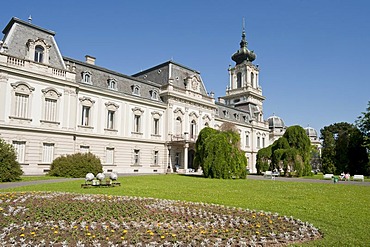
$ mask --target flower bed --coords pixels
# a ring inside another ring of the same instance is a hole
[[[22,244],[30,246],[246,246],[265,245],[282,246],[290,243],[310,241],[322,237],[321,233],[309,223],[273,213],[210,204],[148,198],[101,195],[86,195],[67,193],[54,193],[40,192],[34,193],[25,192],[21,193],[0,193],[0,246],[21,246]]]

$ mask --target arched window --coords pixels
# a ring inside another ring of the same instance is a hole
[[[175,135],[177,136],[181,136],[182,134],[182,121],[180,117],[177,117],[175,121]]]
[[[197,127],[196,122],[195,120],[192,120],[190,124],[190,137],[191,139],[195,139],[196,137],[196,130],[197,132],[196,127]]]
[[[251,83],[252,87],[254,87],[254,83],[255,85],[254,80],[254,74],[252,71],[251,76]]]
[[[242,73],[240,72],[238,73],[237,74],[237,88],[241,88],[242,86]]]
[[[82,78],[81,82],[89,84],[92,84],[92,76],[91,72],[87,71],[83,71],[85,72],[82,72]]]
[[[43,62],[44,48],[42,46],[38,45],[35,48],[35,52],[34,61],[42,63],[40,62]]]

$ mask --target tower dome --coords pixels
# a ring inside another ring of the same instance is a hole
[[[245,61],[249,61],[251,62],[255,60],[256,58],[256,54],[252,51],[248,50],[247,45],[246,36],[244,27],[243,25],[242,38],[242,39],[240,43],[240,49],[235,52],[232,56],[232,60],[236,62],[237,65],[240,64]]]
[[[318,135],[316,130],[314,128],[310,127],[305,127],[307,128],[304,128],[308,137],[313,139],[317,139]]]
[[[274,115],[274,116],[269,117],[268,120],[269,125],[269,129],[280,128],[285,128],[285,124],[283,120],[279,117]]]

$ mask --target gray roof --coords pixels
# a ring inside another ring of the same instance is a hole
[[[39,27],[30,23],[21,20],[17,18],[13,17],[3,31],[4,36],[3,41],[7,46],[7,54],[21,59],[26,59],[27,51],[27,43],[30,39],[34,40],[41,39],[45,41],[45,43],[51,46],[49,54],[49,65],[53,67],[63,69],[65,68],[61,55],[54,38],[55,32],[45,29]]]
[[[132,75],[134,77],[140,78],[144,80],[158,83],[162,85],[168,84],[171,78],[173,85],[179,88],[185,89],[185,79],[189,77],[195,76],[201,82],[200,89],[200,93],[207,96],[207,92],[204,84],[202,80],[199,72],[188,67],[182,65],[173,61],[168,61],[153,67]]]
[[[122,94],[133,95],[133,87],[137,85],[140,89],[140,94],[134,96],[151,100],[161,102],[163,101],[159,97],[159,92],[161,85],[157,83],[151,82],[146,81],[141,79],[126,75],[91,64],[84,62],[72,59],[73,58],[64,57],[65,62],[71,64],[69,65],[75,64],[76,68],[76,82],[89,86],[90,85],[83,82],[83,74],[87,72],[91,74],[91,82],[91,86],[107,90],[112,90],[108,88],[108,80],[113,79],[116,83],[116,92]],[[150,92],[153,90],[158,92],[158,100],[152,99]]]

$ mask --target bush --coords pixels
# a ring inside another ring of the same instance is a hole
[[[19,163],[17,162],[16,157],[16,153],[13,146],[11,144],[7,144],[4,140],[0,139],[0,182],[9,182],[16,181],[21,179],[20,177],[23,173],[23,172]]]
[[[70,155],[62,156],[55,159],[51,165],[51,168],[49,174],[50,176],[67,177],[80,178],[85,177],[87,173],[91,173],[95,174],[103,172],[102,166],[99,158],[91,153],[77,153]]]

